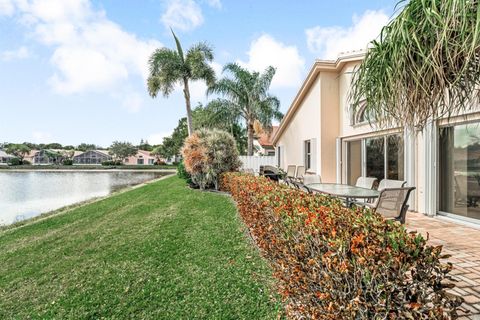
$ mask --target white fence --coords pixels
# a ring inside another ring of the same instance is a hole
[[[240,156],[240,159],[242,163],[242,168],[243,170],[247,169],[251,169],[256,173],[258,173],[261,165],[266,165],[277,166],[277,161],[276,156]]]

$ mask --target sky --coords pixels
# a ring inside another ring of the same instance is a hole
[[[296,0],[122,0],[0,0],[0,142],[25,142],[46,143],[57,142],[67,145],[77,145],[84,142],[108,147],[115,140],[137,143],[142,139],[156,145],[175,128],[180,118],[185,116],[185,103],[180,86],[167,98],[160,96],[154,99],[149,96],[145,85],[148,74],[147,60],[154,49],[165,46],[174,49],[174,41],[169,28],[173,28],[185,48],[203,40],[214,47],[215,59],[212,65],[218,77],[222,77],[222,65],[234,61],[252,70],[262,71],[271,64],[277,69],[270,91],[281,100],[281,112],[286,112],[315,59],[335,59],[340,52],[364,49],[378,34],[394,13],[396,0]],[[212,97],[205,97],[205,84],[194,82],[191,86],[192,104],[207,103]]]

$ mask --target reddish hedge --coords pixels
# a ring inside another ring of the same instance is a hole
[[[381,216],[364,209],[350,209],[343,207],[339,201],[329,197],[309,194],[280,185],[262,177],[229,172],[222,177],[222,189],[231,193],[238,206],[239,213],[248,227],[255,242],[272,265],[280,293],[285,301],[287,314],[290,318],[305,319],[449,319],[457,318],[457,309],[462,302],[460,298],[446,292],[445,288],[452,286],[449,275],[453,265],[442,263],[441,247],[430,247],[421,235],[407,232],[404,227],[396,223],[384,220]]]

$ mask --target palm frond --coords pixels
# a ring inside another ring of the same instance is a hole
[[[156,97],[160,91],[164,96],[168,96],[173,90],[176,83],[182,79],[182,75],[183,65],[177,52],[167,48],[162,48],[154,51],[149,60],[150,71],[147,81],[147,86],[149,93],[152,97]]]
[[[441,117],[448,117],[469,110],[478,94],[480,67],[480,2],[475,0],[447,1],[435,0],[402,0],[397,4],[404,9],[388,25],[383,28],[378,40],[372,42],[363,62],[354,72],[350,97],[353,113],[366,101],[366,115],[369,121],[379,126],[413,126],[421,128],[429,121]]]

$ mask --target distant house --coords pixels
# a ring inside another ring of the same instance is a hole
[[[4,165],[8,164],[8,163],[11,159],[16,158],[14,155],[7,154],[5,151],[1,150],[0,151],[0,165]]]
[[[92,150],[80,153],[73,156],[73,163],[76,164],[91,164],[98,165],[103,163],[101,162],[113,160],[112,159],[112,158],[108,153],[107,151],[103,150]]]
[[[138,150],[137,154],[134,156],[129,157],[124,160],[124,164],[127,165],[154,165],[157,160],[157,158],[148,151],[142,150]]]
[[[57,164],[61,164],[66,157],[62,150],[48,149],[43,149],[41,150],[32,150],[24,159],[30,162],[35,165],[44,165]]]
[[[254,139],[254,155],[275,156],[275,149],[272,138],[278,130],[278,126],[273,126],[271,131],[260,134],[259,136]]]

